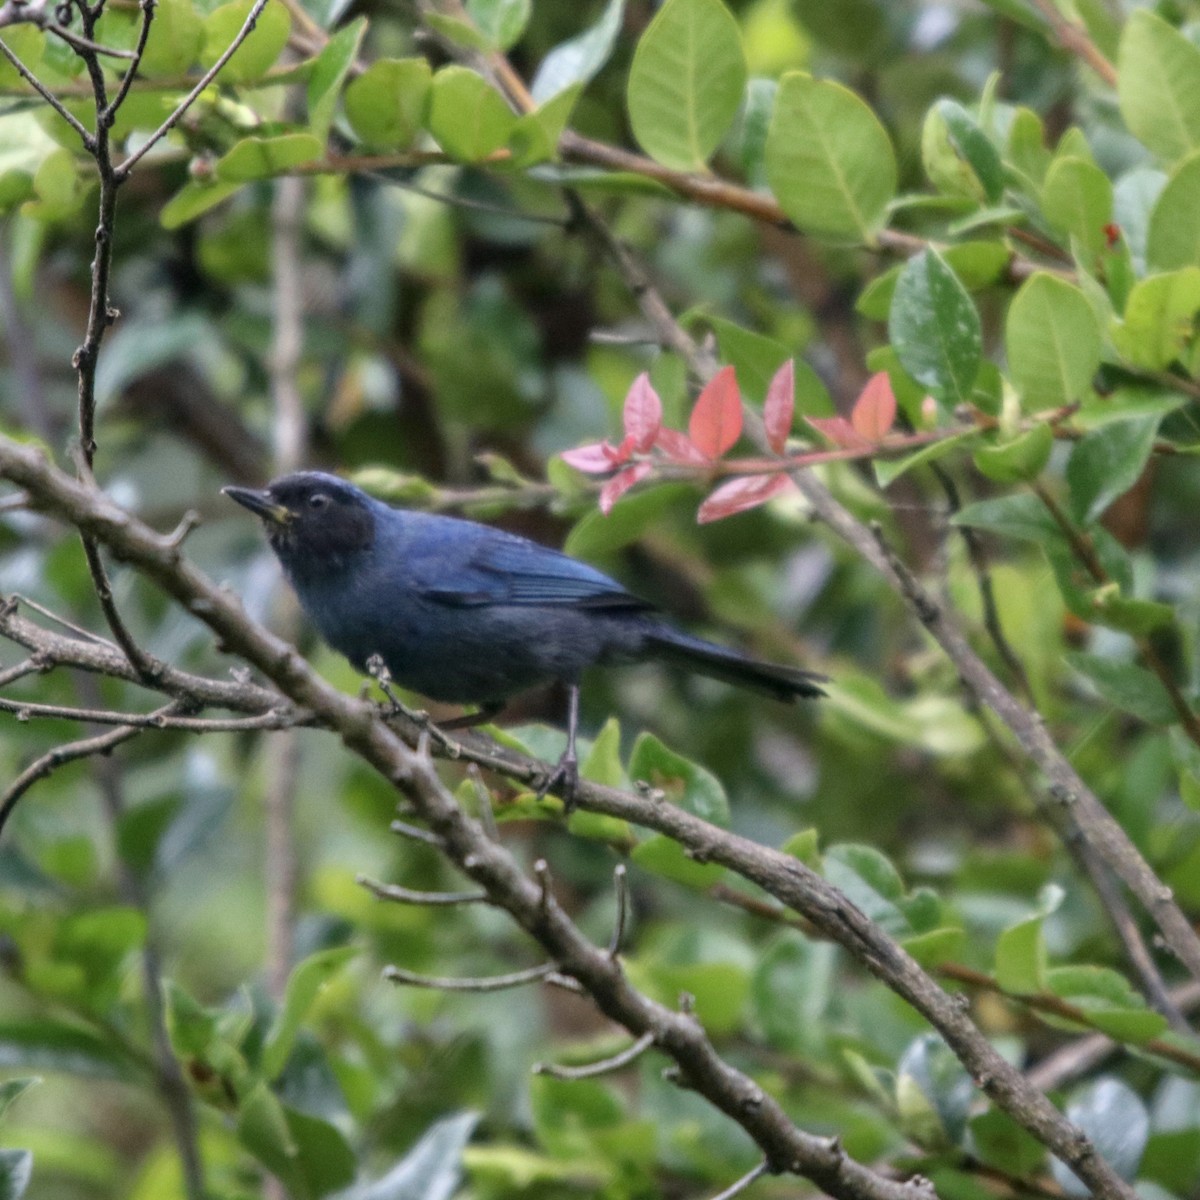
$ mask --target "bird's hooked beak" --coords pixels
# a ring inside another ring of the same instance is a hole
[[[276,502],[268,491],[232,486],[222,488],[222,493],[252,512],[275,525],[282,527],[290,523],[292,519],[292,513],[287,507]]]

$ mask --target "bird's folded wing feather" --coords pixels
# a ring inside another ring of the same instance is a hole
[[[525,606],[571,606],[629,611],[650,610],[653,606],[629,593],[616,582],[593,567],[552,550],[518,538],[500,537],[494,535],[475,546],[466,561],[457,565],[451,582],[444,576],[430,579],[420,590],[431,599],[453,606],[477,606],[495,604]]]

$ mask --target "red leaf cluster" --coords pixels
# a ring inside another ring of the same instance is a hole
[[[606,515],[623,494],[650,475],[657,461],[676,466],[709,467],[734,447],[743,432],[742,398],[732,365],[718,371],[700,393],[691,412],[686,432],[662,426],[662,402],[645,372],[639,375],[630,388],[623,407],[623,438],[618,446],[607,441],[590,444],[562,453],[563,460],[585,474],[611,475],[600,492],[599,506]],[[720,485],[701,507],[698,519],[703,523],[754,508],[793,486],[790,477],[782,471],[735,478]],[[779,368],[768,387],[763,414],[768,444],[776,454],[784,455],[794,416],[794,365],[790,359]]]

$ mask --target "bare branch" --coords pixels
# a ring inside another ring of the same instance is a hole
[[[398,885],[382,883],[361,874],[356,877],[356,882],[368,890],[379,899],[407,904],[431,906],[452,906],[486,902],[488,897],[485,891],[455,892],[432,892],[412,890]]]
[[[743,1193],[755,1182],[770,1170],[769,1165],[765,1160],[734,1183],[713,1198],[713,1200],[732,1200]],[[931,1186],[927,1189],[930,1196],[935,1194]]]
[[[579,1067],[573,1067],[541,1062],[534,1064],[532,1070],[534,1074],[543,1074],[565,1081],[576,1081],[592,1078],[617,1071],[634,1062],[648,1049],[654,1044],[654,1032],[648,1031],[622,1051],[607,1058]]]
[[[490,977],[466,977],[458,978],[425,976],[413,973],[396,966],[385,967],[383,974],[385,979],[403,985],[435,990],[463,992],[494,992],[544,981],[560,969],[554,964],[546,963],[529,969]]]

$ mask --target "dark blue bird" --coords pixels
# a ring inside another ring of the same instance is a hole
[[[566,753],[542,790],[557,789],[569,804],[577,780],[576,737],[580,673],[589,666],[659,659],[786,701],[822,695],[818,675],[796,668],[762,662],[673,628],[648,604],[593,567],[526,539],[464,519],[391,508],[338,477],[318,472],[301,472],[278,478],[263,491],[227,486],[224,494],[263,518],[267,536],[305,610],[327,642],[365,672],[376,655],[398,684],[437,701],[481,705],[480,720],[494,715],[511,694],[542,684],[560,680],[570,689]]]

